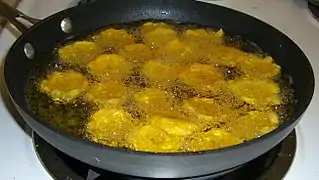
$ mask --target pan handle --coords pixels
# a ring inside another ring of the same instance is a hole
[[[0,16],[2,17],[11,23],[22,33],[26,32],[28,29],[28,27],[19,21],[17,18],[20,18],[24,20],[30,22],[28,23],[34,24],[38,23],[40,20],[33,18],[28,16],[16,9],[3,2],[4,1],[0,0]]]

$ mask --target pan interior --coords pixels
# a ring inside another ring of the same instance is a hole
[[[143,40],[139,34],[139,27],[147,22],[158,23],[162,22],[172,27],[181,35],[187,29],[193,30],[198,29],[203,29],[207,31],[215,32],[219,29],[210,26],[206,26],[195,24],[167,21],[151,20],[136,21],[129,23],[116,24],[75,35],[62,42],[56,44],[55,48],[47,52],[40,58],[42,62],[33,67],[28,76],[27,88],[25,89],[28,107],[38,118],[47,121],[56,128],[77,137],[91,139],[86,134],[87,123],[90,118],[99,108],[97,105],[90,101],[86,101],[82,96],[71,103],[58,103],[52,100],[46,93],[40,92],[39,85],[48,75],[56,71],[74,70],[83,74],[88,78],[90,82],[95,82],[94,77],[88,71],[88,69],[82,66],[66,63],[62,63],[58,55],[58,49],[70,44],[80,41],[93,40],[92,37],[109,28],[122,29],[134,35],[135,43],[142,43]],[[273,81],[279,84],[281,89],[281,95],[284,102],[282,105],[277,105],[271,107],[279,116],[280,124],[284,122],[291,117],[294,105],[293,92],[290,76],[286,74],[281,74],[273,78]],[[264,58],[268,56],[258,45],[239,36],[234,36],[228,35],[227,30],[224,38],[225,44],[230,47],[234,47],[248,53],[254,54]],[[232,80],[242,77],[241,73],[236,72],[236,67],[230,65],[228,66],[219,66],[218,69],[226,74],[225,79]],[[186,92],[185,96],[189,97],[195,97],[210,98],[210,95],[195,95],[190,92]],[[117,53],[115,49],[109,48],[103,52],[109,54]],[[143,88],[148,87],[142,78],[140,78],[138,84],[144,87],[138,87]],[[125,78],[131,80],[139,72],[132,72],[130,77]],[[240,108],[244,106],[253,111],[255,107],[250,107],[249,104],[243,104]],[[206,131],[214,127],[206,127],[205,130]],[[140,116],[140,114],[132,114],[132,116]],[[133,113],[137,110],[131,110],[130,113]],[[129,148],[126,146],[119,146],[123,148]],[[214,67],[217,64],[209,64]]]

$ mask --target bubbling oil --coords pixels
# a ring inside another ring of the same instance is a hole
[[[59,129],[88,140],[104,145],[141,151],[158,152],[177,152],[210,150],[235,145],[261,136],[275,129],[290,116],[294,102],[293,97],[293,90],[288,82],[281,73],[281,69],[269,55],[246,52],[237,47],[240,43],[230,45],[232,38],[225,35],[223,31],[196,25],[169,22],[141,21],[128,24],[113,25],[93,33],[88,33],[88,36],[58,45],[53,52],[53,58],[48,66],[35,68],[30,75],[26,91],[26,98],[29,108],[35,115]],[[69,97],[67,102],[64,97]]]

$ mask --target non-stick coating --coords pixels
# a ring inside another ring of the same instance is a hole
[[[298,122],[311,100],[314,89],[314,76],[310,65],[305,55],[292,41],[279,31],[268,25],[247,15],[223,7],[187,0],[139,0],[129,1],[125,0],[107,1],[101,0],[93,3],[89,6],[73,8],[49,17],[35,26],[16,41],[6,58],[4,70],[6,85],[19,112],[29,125],[45,140],[60,150],[73,157],[91,165],[104,169],[116,172],[135,176],[161,178],[191,177],[219,172],[232,168],[251,160],[264,153],[285,138],[293,129]],[[294,83],[295,95],[297,102],[292,118],[272,133],[252,141],[236,146],[219,150],[197,153],[161,154],[136,152],[97,145],[58,131],[32,115],[26,106],[24,91],[27,80],[28,74],[34,65],[48,62],[45,56],[50,56],[57,43],[76,35],[111,24],[125,23],[145,19],[167,19],[178,22],[187,22],[224,29],[229,35],[239,35],[254,42],[266,52],[273,56],[282,69],[284,73],[291,75]],[[27,42],[31,43],[35,49],[36,55],[35,59],[30,60],[24,55],[23,48]],[[67,17],[72,21],[73,30],[71,34],[67,34],[61,31],[60,22]]]

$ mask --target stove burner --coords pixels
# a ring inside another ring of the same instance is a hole
[[[309,2],[308,5],[309,9],[312,14],[316,19],[317,20],[319,20],[319,5],[318,1],[317,4],[312,3],[314,2]]]
[[[294,130],[291,134],[278,145],[265,154],[238,168],[230,170],[220,177],[216,178],[216,174],[193,178],[188,178],[186,179],[201,180],[243,180],[241,179],[250,180],[264,180],[268,179],[275,180],[279,180],[283,179],[289,168],[292,163],[296,148],[296,135]],[[54,179],[65,180],[91,180],[114,179],[124,180],[127,179],[133,180],[146,179],[144,178],[137,178],[103,170],[96,168],[81,162],[67,155],[56,149],[35,133],[33,131],[33,140],[38,157],[42,164]]]

